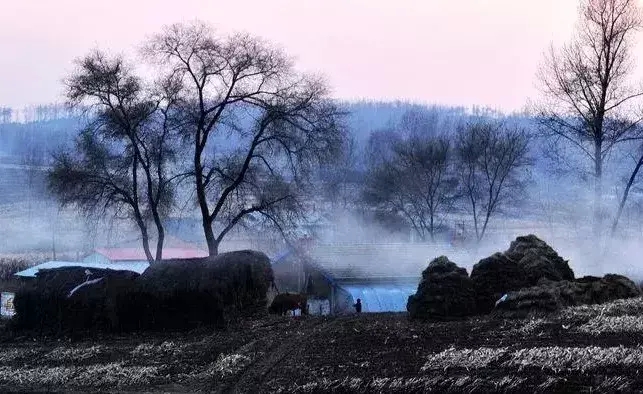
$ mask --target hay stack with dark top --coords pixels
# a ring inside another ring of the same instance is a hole
[[[459,267],[444,255],[433,260],[424,271],[416,293],[408,298],[407,309],[411,318],[427,320],[444,320],[461,318],[475,314],[475,292],[472,281],[468,276],[466,269]]]
[[[130,271],[76,267],[64,267],[60,268],[40,270],[32,281],[24,285],[16,294],[14,301],[16,315],[13,322],[17,328],[36,329],[49,332],[57,332],[93,329],[115,329],[119,327],[117,306],[119,297],[132,291],[138,274]],[[70,295],[71,291],[89,280],[96,282],[83,285]]]
[[[182,259],[168,260],[152,265],[138,278],[139,290],[133,303],[141,310],[138,325],[144,328],[180,328],[203,324],[221,324],[232,318],[266,312],[266,296],[269,288],[274,279],[268,256],[260,252],[246,250],[225,253],[212,257],[193,259]]]
[[[221,324],[238,317],[267,313],[266,300],[267,291],[273,282],[273,275],[268,257],[263,253],[252,251],[236,251],[212,257],[180,260],[168,260],[153,264],[141,275],[128,271],[89,269],[91,276],[86,275],[86,267],[68,267],[40,271],[35,279],[18,291],[14,300],[17,314],[15,321],[15,328],[39,329],[57,333],[78,330],[98,330],[183,329],[205,324]]]

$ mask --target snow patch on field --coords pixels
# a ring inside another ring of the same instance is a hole
[[[325,378],[299,385],[295,384],[287,389],[278,390],[275,392],[297,392],[306,393],[310,392],[345,391],[357,390],[365,392],[415,392],[419,391],[432,392],[482,392],[492,390],[511,390],[520,386],[526,379],[518,377],[505,377],[498,379],[484,379],[467,375],[454,377],[437,375],[437,376],[399,377],[384,377],[368,379],[347,377],[342,379],[331,379]]]
[[[622,346],[605,348],[593,346],[583,347],[554,347],[539,347],[511,350],[504,348],[459,349],[451,348],[435,354],[428,356],[427,361],[421,369],[422,372],[451,368],[477,369],[487,367],[499,361],[501,357],[509,358],[498,366],[505,368],[516,368],[520,370],[533,367],[543,369],[547,369],[555,372],[572,371],[584,371],[617,365],[625,367],[643,367],[643,346],[631,348]]]
[[[546,319],[540,318],[532,318],[527,320],[522,324],[518,327],[510,329],[507,333],[509,334],[525,336],[526,335],[531,335],[537,332],[541,332],[547,325],[551,324],[551,321]]]
[[[577,328],[578,331],[590,334],[597,335],[604,333],[628,333],[643,332],[643,320],[641,316],[624,315],[626,316],[600,316],[593,318],[588,322]]]
[[[87,367],[44,367],[28,368],[0,367],[0,384],[18,387],[28,385],[40,386],[49,385],[59,385],[86,387],[124,387],[152,383],[153,380],[159,378],[157,367],[137,366],[125,366],[121,363],[110,363],[108,364],[98,364]]]
[[[421,369],[424,372],[429,370],[442,369],[446,369],[452,367],[456,367],[469,369],[474,368],[483,368],[496,361],[507,352],[507,348],[491,348],[483,347],[475,349],[457,349],[453,347],[433,355],[429,356],[427,361]]]
[[[104,351],[103,347],[99,345],[95,345],[95,346],[79,348],[72,348],[58,347],[53,350],[44,357],[51,360],[64,361],[72,361],[83,360],[91,358],[99,354]]]
[[[583,371],[617,365],[626,367],[643,366],[643,347],[630,348],[621,346],[605,348],[592,346],[586,347],[541,347],[521,349],[512,352],[511,359],[502,364],[506,367],[517,367],[521,369],[528,367],[533,367],[551,370],[555,372],[564,371]]]
[[[12,348],[4,348],[0,353],[0,362],[5,363],[10,363],[15,361],[21,358],[30,358],[38,354],[40,352],[34,349]]]
[[[585,305],[569,307],[562,310],[560,314],[560,317],[566,320],[575,320],[600,316],[643,315],[643,297],[634,297],[636,298],[622,299],[603,304]]]
[[[178,344],[172,341],[165,341],[160,344],[156,345],[151,343],[143,343],[139,345],[134,349],[131,352],[132,355],[142,357],[152,357],[162,355],[176,355],[181,354],[186,347],[185,345]]]
[[[219,374],[220,376],[225,377],[237,374],[239,372],[245,368],[251,362],[251,358],[247,356],[240,354],[231,354],[227,355],[220,355],[217,361],[209,369]]]

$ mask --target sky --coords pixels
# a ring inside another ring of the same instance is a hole
[[[62,100],[63,80],[73,69],[73,60],[98,47],[116,53],[134,53],[138,45],[167,24],[198,19],[208,22],[221,34],[244,31],[263,37],[282,48],[294,58],[299,69],[325,75],[335,97],[340,99],[407,100],[430,104],[486,106],[505,111],[521,110],[529,99],[537,96],[535,72],[551,42],[562,44],[571,37],[576,19],[578,2],[573,0],[346,0],[129,0],[0,0],[0,106],[20,107]]]

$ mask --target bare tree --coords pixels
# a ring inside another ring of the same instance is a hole
[[[367,180],[364,196],[366,202],[387,211],[402,215],[410,224],[421,239],[434,241],[440,219],[447,214],[454,200],[457,187],[457,180],[452,173],[452,147],[448,137],[424,137],[416,136],[398,142],[392,147],[393,157],[384,161],[372,168]]]
[[[507,127],[501,123],[486,121],[474,121],[458,129],[456,146],[457,164],[462,198],[468,203],[473,219],[476,238],[479,243],[484,237],[490,218],[504,205],[516,200],[524,190],[526,171],[531,163],[528,156],[528,144],[529,140],[526,133],[518,129]]]
[[[402,115],[397,128],[405,137],[413,137],[433,135],[437,134],[440,126],[441,117],[435,108],[419,107],[421,108],[412,108],[408,110]]]
[[[180,82],[181,121],[184,138],[191,144],[193,182],[209,254],[216,255],[221,241],[236,226],[257,215],[280,228],[302,207],[300,196],[312,164],[329,160],[337,155],[344,137],[340,121],[341,113],[329,99],[326,85],[321,79],[296,73],[290,60],[283,52],[252,36],[239,34],[219,39],[205,23],[171,25],[146,44],[144,51],[149,58],[157,61],[162,73]]]
[[[377,167],[393,159],[395,155],[393,148],[404,140],[403,136],[393,128],[384,128],[386,129],[375,130],[371,132],[365,151],[365,156],[366,165],[370,168]]]
[[[626,183],[626,185],[620,200],[616,215],[613,220],[611,228],[611,232],[612,236],[614,236],[618,227],[618,224],[623,212],[624,208],[629,196],[631,190],[634,185],[640,170],[643,165],[643,146],[639,146],[639,156],[634,167]]]
[[[62,151],[55,156],[54,167],[49,176],[50,189],[60,198],[63,205],[74,204],[89,212],[110,212],[133,220],[141,232],[144,251],[150,263],[161,260],[164,238],[163,217],[168,211],[173,201],[172,179],[169,166],[175,156],[173,132],[179,126],[172,122],[169,115],[173,112],[175,89],[172,79],[158,84],[156,91],[147,92],[141,81],[120,57],[110,58],[100,52],[95,52],[78,61],[78,69],[67,81],[67,98],[72,105],[88,105],[94,118],[77,139],[74,151]],[[154,222],[157,240],[155,255],[150,251],[148,221]]]
[[[0,107],[0,123],[10,123],[12,120],[12,109],[9,107]]]
[[[560,50],[552,48],[538,74],[545,98],[536,108],[539,119],[547,136],[555,139],[557,143],[569,143],[593,163],[594,193],[594,230],[597,235],[601,227],[602,180],[606,158],[617,144],[640,137],[637,126],[642,119],[633,110],[643,93],[643,88],[634,86],[629,82],[632,72],[631,46],[634,35],[641,27],[641,12],[635,0],[582,0],[580,8],[580,19],[577,31],[572,41]]]

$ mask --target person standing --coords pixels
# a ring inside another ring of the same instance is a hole
[[[358,298],[356,302],[356,304],[354,304],[354,307],[357,313],[361,313],[362,309],[362,306],[361,299]]]

